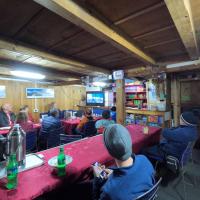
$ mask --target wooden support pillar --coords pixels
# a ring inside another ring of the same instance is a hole
[[[116,103],[117,119],[117,123],[124,125],[125,125],[126,114],[125,109],[125,80],[123,79],[119,79],[121,80],[116,80]]]
[[[181,100],[180,102],[181,96],[181,91],[180,82],[175,76],[175,79],[174,77],[172,81],[173,97],[173,111],[174,125],[177,126],[180,124],[180,120],[181,108]]]
[[[166,80],[166,111],[171,111],[171,77],[168,73],[167,75]]]

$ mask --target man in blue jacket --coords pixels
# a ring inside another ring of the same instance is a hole
[[[97,176],[94,180],[93,188],[94,200],[132,200],[152,188],[154,184],[154,171],[153,167],[149,161],[145,156],[141,155],[132,155],[132,143],[130,135],[126,128],[119,124],[114,124],[107,127],[104,133],[104,143],[110,155],[115,159],[116,167],[110,171],[107,169],[103,169],[103,171],[107,173],[107,175],[103,177],[102,176],[102,167],[94,167],[94,174]]]
[[[167,155],[171,155],[175,157],[180,160],[183,153],[187,146],[189,142],[194,142],[197,138],[197,126],[198,120],[194,115],[192,112],[185,112],[181,114],[180,119],[180,126],[179,126],[175,128],[167,128],[163,130],[162,134],[163,138],[160,143],[160,144],[149,148],[144,151],[144,154],[148,156],[150,158],[157,160],[164,160]]]
[[[59,118],[58,117],[58,110],[54,108],[53,107],[50,111],[50,116],[46,117],[42,120],[42,124],[41,129],[39,140],[39,146],[40,150],[45,149],[47,145],[47,140],[50,135],[54,131],[56,131],[62,128],[62,124]],[[59,137],[55,138],[55,144],[58,143],[59,143]],[[62,132],[58,132],[58,134],[63,134]]]

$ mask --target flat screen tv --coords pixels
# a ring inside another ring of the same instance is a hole
[[[105,97],[104,92],[100,92],[94,91],[96,92],[87,92],[86,95],[86,105],[89,106],[104,106],[105,102]]]

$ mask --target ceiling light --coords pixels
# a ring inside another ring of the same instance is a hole
[[[93,86],[100,87],[105,87],[106,85],[106,83],[104,82],[93,82],[93,84],[92,82]]]
[[[14,70],[15,71],[10,71],[12,75],[19,77],[27,78],[30,79],[43,79],[46,77],[44,75],[37,73],[24,71]]]

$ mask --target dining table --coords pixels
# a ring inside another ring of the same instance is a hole
[[[52,168],[48,164],[48,160],[55,156],[57,156],[59,152],[59,147],[52,148],[38,153],[44,156],[44,163],[42,166],[26,171],[19,173],[18,178],[18,187],[14,190],[7,190],[5,187],[6,182],[6,178],[0,179],[0,199],[5,200],[28,200],[36,198],[55,189],[67,182],[69,184],[82,181],[89,178],[92,178],[92,171],[91,166],[94,162],[98,162],[107,166],[114,165],[114,160],[109,154],[104,145],[103,138],[102,134],[100,135],[94,136],[70,143],[64,145],[64,150],[65,154],[71,156],[73,160],[66,168],[66,176],[63,178],[59,178],[52,172]],[[133,152],[137,154],[144,148],[159,143],[160,138],[161,128],[153,127],[148,127],[148,133],[144,134],[143,126],[139,125],[131,125],[127,126],[127,128],[131,136]]]
[[[77,118],[73,119],[69,119],[63,120],[65,119],[61,120],[62,124],[64,127],[64,129],[65,133],[70,135],[73,134],[73,129],[75,129],[80,122],[82,120],[80,118]]]
[[[0,135],[2,135],[6,136],[10,131],[12,127],[9,129],[7,128],[3,129],[3,126],[0,130]],[[39,123],[34,123],[33,125],[33,129],[40,129],[41,128],[41,124]]]
[[[63,119],[61,120],[63,127],[64,125],[64,130],[66,134],[72,135],[73,134],[73,130],[77,127],[81,120],[81,118],[71,118],[69,119]],[[95,117],[97,116],[93,117],[94,121],[100,120],[102,117]]]

